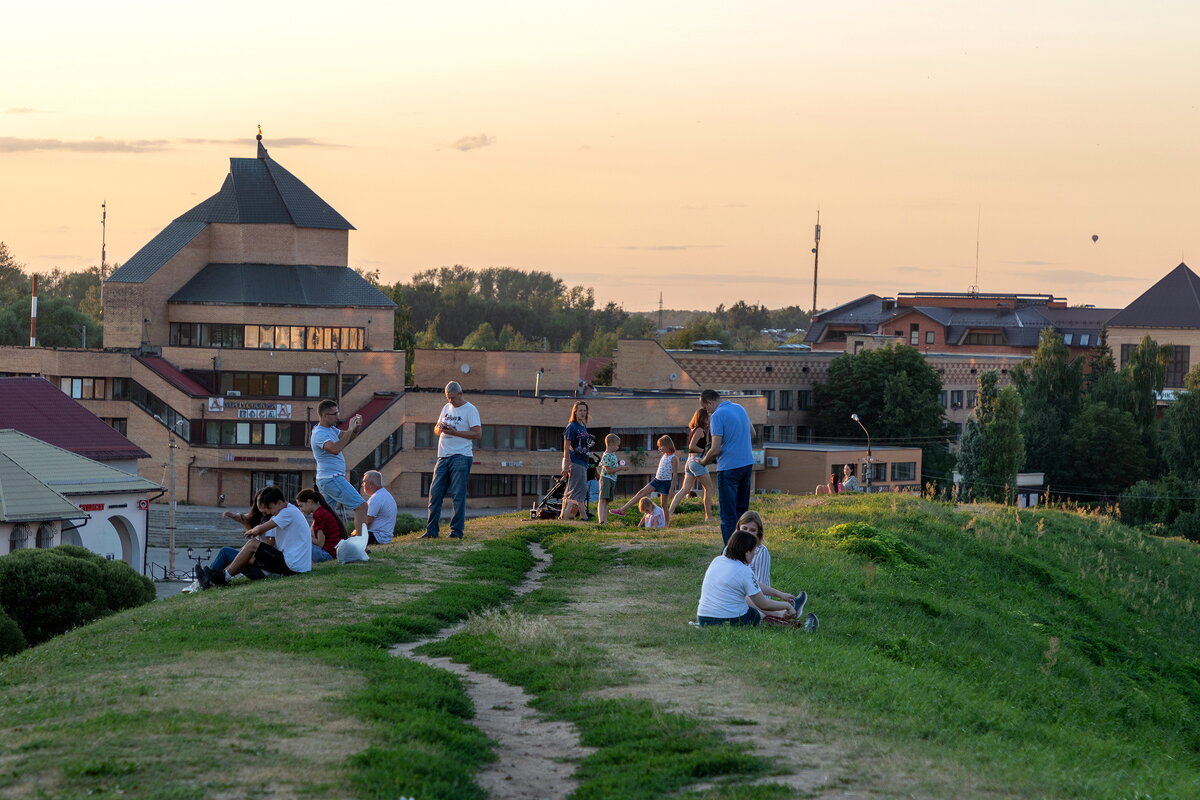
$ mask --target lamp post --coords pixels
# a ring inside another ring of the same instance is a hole
[[[864,491],[869,494],[873,472],[873,463],[870,434],[861,421],[857,413],[851,413],[850,418],[858,424],[866,436],[867,440],[867,466],[864,476]]]
[[[176,517],[175,452],[178,446],[175,433],[180,432],[185,421],[177,420],[174,426],[167,425],[169,433],[168,448],[168,493],[169,497],[168,518],[168,563],[166,575],[172,580],[175,576],[175,563],[176,543],[175,539],[176,527]],[[166,424],[159,415],[154,415],[155,419]]]

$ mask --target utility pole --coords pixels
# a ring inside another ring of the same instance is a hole
[[[814,232],[814,246],[811,251],[814,256],[813,292],[812,309],[810,319],[816,315],[817,309],[818,274],[819,260],[819,248],[821,236],[820,213],[819,208],[817,210],[817,219]]]
[[[660,290],[660,295],[658,307],[658,329],[661,333],[664,327],[663,321],[664,315],[663,295]]]
[[[101,222],[102,230],[102,243],[100,273],[100,291],[101,315],[103,312],[103,304],[104,282],[106,278],[106,199],[102,203],[102,218]]]

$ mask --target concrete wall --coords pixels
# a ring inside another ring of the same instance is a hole
[[[458,381],[467,391],[512,390],[533,393],[536,382],[541,392],[576,391],[580,377],[579,353],[485,351],[453,349],[419,349],[414,352],[414,385],[425,388],[443,388],[449,381]]]

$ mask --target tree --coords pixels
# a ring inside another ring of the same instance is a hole
[[[1185,480],[1194,482],[1200,479],[1200,392],[1189,386],[1189,390],[1177,397],[1167,410],[1162,421],[1161,436],[1161,451],[1165,462],[1172,474]],[[1196,379],[1200,379],[1200,366],[1190,371],[1184,382],[1194,384]]]
[[[976,490],[976,483],[982,480],[980,473],[984,444],[983,425],[990,421],[997,395],[998,374],[994,370],[983,373],[978,379],[978,401],[975,411],[968,417],[960,443],[956,467],[961,477],[960,495],[963,499],[970,500],[979,496]]]
[[[695,319],[683,326],[680,330],[672,332],[662,339],[662,346],[667,349],[691,349],[693,341],[708,340],[720,341],[722,347],[729,347],[733,340],[731,335],[714,315],[706,315]]]
[[[0,306],[7,306],[16,301],[31,296],[31,280],[23,271],[23,265],[17,262],[4,242],[0,241]]]
[[[1145,336],[1134,350],[1127,362],[1118,372],[1102,375],[1087,396],[1090,402],[1102,402],[1114,408],[1128,412],[1137,426],[1138,436],[1146,455],[1146,465],[1148,469],[1154,465],[1158,448],[1156,421],[1158,392],[1164,388],[1167,365],[1171,358],[1171,346],[1159,346],[1150,336]]]
[[[1090,493],[1102,493],[1112,497],[1141,479],[1145,471],[1146,457],[1138,435],[1138,427],[1129,413],[1102,402],[1088,402],[1070,427],[1069,449],[1074,469],[1071,478],[1076,486],[1083,487]]]
[[[474,331],[464,338],[462,345],[462,349],[485,350],[495,350],[499,349],[499,343],[495,331],[490,323],[484,322],[477,327]]]
[[[996,395],[994,383],[990,389],[995,400],[985,412],[987,421],[982,425],[977,489],[978,496],[1005,503],[1012,503],[1016,497],[1017,477],[1025,460],[1025,449],[1021,426],[1022,407],[1020,393],[1012,386],[1007,386]]]
[[[438,335],[438,325],[440,321],[440,317],[436,317],[430,320],[424,331],[420,335],[416,337],[415,347],[422,349],[434,349],[445,346],[443,342]]]
[[[588,344],[585,353],[586,357],[602,357],[611,358],[618,345],[618,337],[616,333],[603,333],[598,329]]]
[[[49,274],[39,276],[39,295],[50,295],[65,299],[77,310],[85,310],[81,307],[90,293],[98,300],[100,291],[100,267],[93,266],[80,271],[68,272],[56,267]],[[95,318],[99,318],[99,314],[92,314]]]
[[[1052,486],[1059,485],[1067,479],[1069,468],[1066,458],[1066,433],[1081,406],[1082,365],[1078,359],[1072,360],[1061,336],[1050,328],[1042,330],[1040,341],[1030,361],[1012,372],[1013,382],[1020,394],[1024,410],[1023,424],[1027,470],[1045,472],[1047,483]]]
[[[561,351],[569,353],[571,352],[580,353],[582,349],[582,337],[581,333],[577,331],[564,344]]]
[[[953,465],[948,449],[950,430],[943,417],[943,408],[938,399],[941,388],[940,378],[916,349],[903,345],[889,345],[882,348],[837,356],[831,363],[827,381],[815,387],[814,420],[818,435],[835,439],[864,441],[860,427],[849,416],[856,412],[871,434],[873,442],[922,447],[924,473],[945,479]]]
[[[102,341],[102,328],[96,320],[74,309],[68,300],[56,297],[39,298],[37,332],[38,344],[47,347],[82,347],[85,340],[85,330],[87,347],[99,347]],[[0,310],[0,345],[27,345],[29,340],[30,298],[25,298],[16,301]]]
[[[592,380],[593,385],[598,386],[611,386],[615,368],[615,359],[610,359],[608,362],[596,370],[593,375]]]

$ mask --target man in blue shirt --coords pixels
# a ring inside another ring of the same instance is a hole
[[[701,393],[700,403],[710,415],[710,446],[699,462],[707,466],[717,460],[717,483],[722,536],[726,545],[737,526],[737,521],[749,508],[753,468],[752,429],[748,414],[743,407],[730,401],[723,401],[718,392],[707,388]]]
[[[358,435],[363,421],[361,415],[356,415],[350,419],[346,430],[337,429],[339,410],[336,400],[325,399],[318,406],[318,424],[313,428],[310,443],[316,466],[316,487],[330,504],[335,503],[354,510],[355,528],[359,535],[366,535],[367,502],[348,480],[345,458],[342,451]]]

